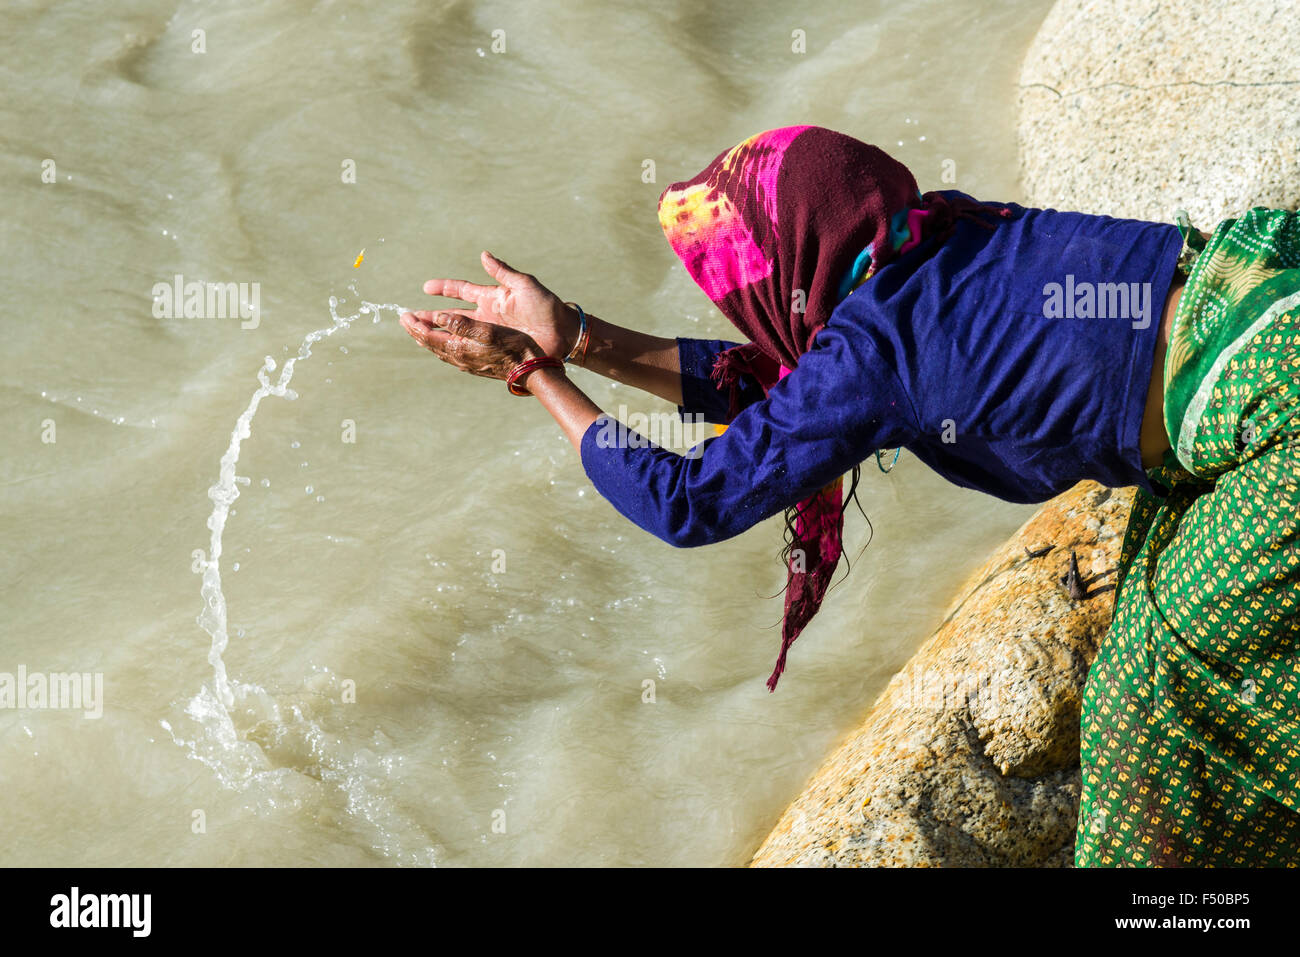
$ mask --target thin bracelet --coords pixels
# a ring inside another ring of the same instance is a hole
[[[566,302],[565,305],[574,307],[579,312],[580,326],[579,334],[571,350],[564,360],[566,362],[574,362],[581,367],[585,359],[586,350],[590,331],[588,322],[585,313],[577,303]]]
[[[533,394],[519,382],[532,372],[540,368],[558,368],[563,369],[563,363],[560,359],[550,356],[541,356],[532,359],[526,360],[514,368],[507,376],[506,383],[511,394],[518,396],[528,396]]]

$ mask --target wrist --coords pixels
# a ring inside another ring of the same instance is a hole
[[[561,307],[560,316],[557,322],[559,346],[555,354],[557,358],[565,359],[571,354],[579,339],[582,329],[582,324],[578,310],[572,304],[564,303]]]
[[[567,379],[566,371],[561,367],[546,366],[536,369],[527,375],[528,388],[531,393],[537,394],[553,387],[558,383]]]
[[[576,303],[565,303],[576,311],[578,318],[578,336],[563,360],[566,362],[571,362],[580,367],[585,366],[592,332],[594,317],[590,316]]]
[[[513,357],[515,367],[532,360],[548,356],[548,353],[538,345],[534,344],[521,349],[518,354]]]
[[[543,350],[530,350],[530,354],[520,359],[506,377],[506,384],[509,391],[516,396],[527,396],[533,391],[528,385],[534,382],[539,374],[545,372],[557,372],[563,376],[563,360],[547,355]]]
[[[542,366],[528,373],[524,378],[524,386],[529,394],[541,400],[548,396],[554,395],[557,389],[563,387],[568,381],[564,367]]]

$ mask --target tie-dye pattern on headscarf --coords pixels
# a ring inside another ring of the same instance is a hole
[[[959,218],[971,218],[991,228],[976,212],[1010,213],[1001,207],[949,201],[937,193],[920,194],[910,170],[881,150],[840,133],[814,126],[794,126],[758,133],[725,152],[692,179],[669,186],[660,197],[659,219],[668,241],[700,288],[750,341],[720,355],[712,376],[721,388],[730,389],[732,419],[738,413],[736,383],[741,375],[752,375],[766,391],[793,368],[844,296],[888,263],[932,236],[947,237]],[[767,686],[774,691],[790,646],[819,607],[842,552],[842,482],[838,480],[798,506],[786,589],[781,652]]]

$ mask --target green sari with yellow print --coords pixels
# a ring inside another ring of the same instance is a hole
[[[1300,214],[1259,208],[1220,224],[1196,255],[1175,316],[1165,362],[1164,417],[1173,448],[1149,475],[1157,494],[1137,490],[1121,553],[1114,620],[1088,676],[1081,718],[1082,793],[1075,852],[1076,866],[1300,866],[1300,485]]]

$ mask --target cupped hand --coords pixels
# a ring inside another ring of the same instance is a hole
[[[401,325],[419,343],[446,363],[473,375],[504,380],[521,362],[544,355],[541,348],[529,335],[508,326],[476,320],[470,316],[446,311],[439,312],[422,311],[404,313],[400,318]]]
[[[441,311],[506,326],[528,335],[548,355],[564,359],[577,338],[579,327],[578,314],[532,276],[515,270],[486,251],[480,255],[485,272],[500,284],[495,286],[481,285],[458,279],[431,279],[425,283],[423,289],[426,294],[458,299],[475,303],[476,309],[452,308]]]

